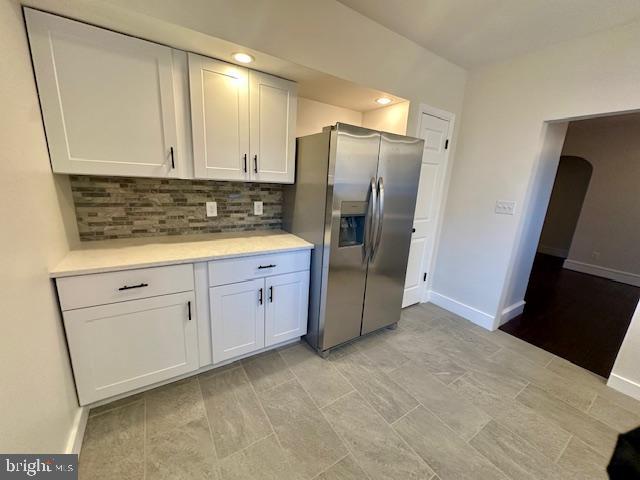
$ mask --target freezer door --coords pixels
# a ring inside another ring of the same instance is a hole
[[[369,262],[362,327],[362,335],[397,322],[400,316],[404,286],[420,172],[423,140],[386,133],[382,133],[381,137],[377,184],[378,188],[377,217],[375,237],[372,254]]]
[[[320,314],[321,321],[318,350],[325,350],[360,336],[367,269],[367,250],[371,244],[369,234],[374,200],[371,196],[371,184],[376,185],[380,137],[379,132],[339,123],[332,132],[327,194],[327,210],[325,228],[325,247],[327,254],[323,270],[324,292]]]

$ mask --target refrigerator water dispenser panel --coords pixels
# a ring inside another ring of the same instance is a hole
[[[339,248],[345,247],[360,246],[364,243],[364,237],[366,218],[367,203],[355,201],[342,201],[341,206],[340,231],[339,238]]]

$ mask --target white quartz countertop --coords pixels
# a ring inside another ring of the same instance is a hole
[[[94,241],[83,243],[81,247],[70,251],[50,273],[51,278],[71,276],[148,267],[188,263],[236,257],[309,249],[314,248],[312,244],[292,234],[277,230],[257,232],[241,232],[218,234],[156,237],[116,240]]]

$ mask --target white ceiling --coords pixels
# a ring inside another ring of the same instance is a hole
[[[556,43],[635,21],[640,19],[640,0],[337,0],[345,5],[458,65],[469,68],[502,60]]]

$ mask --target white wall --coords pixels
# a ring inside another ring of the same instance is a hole
[[[640,400],[640,304],[636,310],[630,324],[608,381],[608,385]]]
[[[360,112],[332,105],[301,97],[298,97],[297,119],[296,130],[296,137],[304,136],[321,132],[324,127],[334,125],[338,122],[347,123],[352,125],[361,126],[363,114]]]
[[[572,262],[579,262],[624,272],[640,277],[640,196],[639,192],[640,178],[640,114],[631,114],[585,120],[570,123],[563,149],[563,155],[573,155],[585,158],[593,165],[593,173],[571,244],[568,259]]]
[[[54,178],[51,172],[20,7],[16,1],[0,2],[0,72],[0,101],[2,108],[0,119],[0,179],[2,231],[0,238],[0,303],[1,309],[0,358],[0,452],[63,452],[79,411],[55,294],[47,271],[69,250],[64,224],[75,225],[74,221],[68,222],[73,210],[68,198],[69,190],[65,177]],[[69,231],[70,238],[74,240],[78,233]],[[66,210],[64,218],[58,203]]]
[[[544,50],[472,72],[466,89],[459,144],[453,168],[434,280],[434,290],[465,307],[480,312],[493,321],[491,328],[497,327],[502,309],[523,300],[563,140],[566,123],[544,124],[548,121],[640,108],[640,57],[637,53],[640,42],[640,24],[636,23],[554,46]],[[497,199],[517,201],[516,215],[494,215],[494,204]]]
[[[403,135],[407,135],[407,126],[410,104],[410,102],[401,102],[399,103],[364,112],[363,117],[362,126],[376,130],[378,130]],[[412,131],[410,135],[415,134]]]

